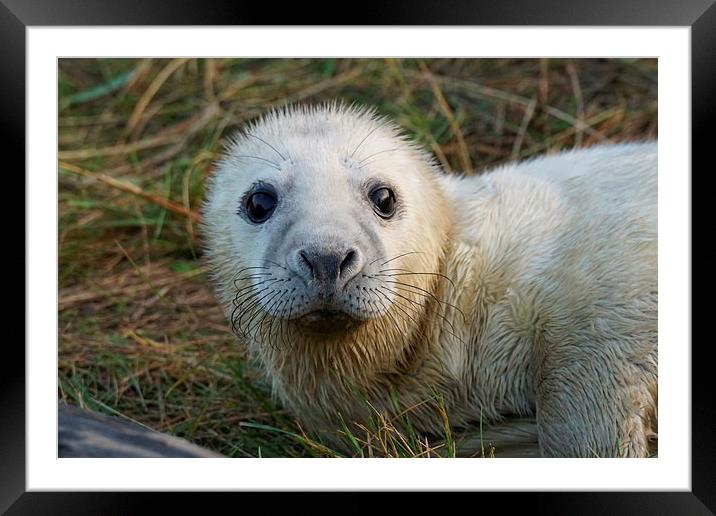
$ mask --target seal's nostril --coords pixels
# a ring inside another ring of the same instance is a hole
[[[353,267],[357,261],[357,254],[354,250],[350,250],[347,254],[342,262],[339,267],[339,276],[341,277],[345,276],[347,271]]]
[[[310,272],[311,276],[315,276],[313,265],[304,251],[300,251],[299,256],[303,263],[308,269],[309,273]]]

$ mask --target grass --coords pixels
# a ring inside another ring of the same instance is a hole
[[[390,115],[436,156],[446,170],[478,173],[497,164],[570,147],[657,137],[657,62],[653,59],[383,59],[60,59],[59,64],[59,400],[133,420],[148,427],[174,434],[231,457],[394,456],[501,456],[501,447],[490,442],[480,420],[476,435],[452,435],[444,409],[445,435],[432,438],[416,434],[408,421],[392,421],[377,413],[358,433],[340,427],[348,452],[335,450],[304,431],[296,421],[271,399],[269,389],[232,335],[208,285],[197,225],[199,208],[212,163],[231,130],[271,108],[289,102],[318,102],[335,98],[373,106]]]

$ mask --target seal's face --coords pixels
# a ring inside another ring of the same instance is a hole
[[[279,138],[266,135],[276,149],[270,163],[251,163],[250,170],[237,185],[241,193],[236,196],[232,237],[237,258],[248,268],[242,276],[251,281],[244,287],[253,290],[255,303],[274,318],[294,320],[309,331],[328,333],[346,330],[384,313],[392,301],[393,293],[382,288],[389,251],[384,234],[395,230],[391,226],[400,225],[404,212],[401,201],[402,191],[389,174],[377,174],[349,160],[348,143],[328,147],[316,156],[307,145],[292,144],[288,135]],[[261,149],[253,148],[248,152],[254,155]]]
[[[375,331],[393,331],[404,339],[406,331],[417,329],[436,277],[431,275],[439,266],[442,230],[436,232],[433,226],[438,224],[441,200],[428,158],[398,134],[395,127],[371,114],[348,109],[326,107],[313,110],[289,110],[271,114],[247,130],[230,146],[212,181],[205,211],[208,254],[234,330],[258,347],[286,343],[298,335],[305,340],[337,340],[368,325]]]

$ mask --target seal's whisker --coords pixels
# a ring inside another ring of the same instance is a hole
[[[387,290],[391,292],[395,295],[402,298],[407,300],[424,308],[425,306],[409,299],[401,295],[394,290],[387,287],[379,287]],[[444,320],[445,323],[450,326],[453,332],[455,331],[455,328],[451,321],[444,316],[439,310],[436,310],[435,313]],[[459,337],[453,333],[454,336],[459,339]],[[428,299],[430,299],[426,296],[422,296]],[[423,315],[420,312],[419,315]]]
[[[368,307],[368,303],[371,303],[372,306],[372,300],[373,301],[372,297],[368,297],[367,302],[365,298],[361,298],[360,300],[363,304],[366,312],[371,314],[372,316],[374,313],[378,313],[381,311],[374,306]]]
[[[269,324],[268,338],[271,343],[276,345],[276,349],[278,349],[278,339],[274,339],[272,335],[274,322],[279,321],[279,328],[281,327],[279,313],[279,309],[283,310],[283,308],[286,304],[287,300],[284,299],[283,296],[279,296],[279,298],[271,306],[264,317],[259,325],[259,331],[263,328],[264,321],[268,316]]]
[[[288,317],[284,318],[284,314],[286,309],[286,306],[282,309],[281,314],[281,319],[284,324],[280,325],[281,331],[279,333],[284,347],[289,347],[286,341],[288,326],[288,321],[290,317],[290,313],[292,309],[294,299],[292,297],[289,307]],[[287,298],[286,304],[287,306],[289,301]]]
[[[254,279],[258,279],[266,276],[270,276],[273,274],[269,273],[254,273],[254,274],[246,276],[241,277],[234,280],[234,285],[240,281],[244,281]]]
[[[275,351],[277,351],[279,348],[273,334],[273,329],[278,319],[271,314],[272,313],[266,312],[269,316],[267,320],[269,321],[268,326],[268,332],[262,335],[262,342],[265,342],[269,347]],[[269,308],[272,312],[274,310],[273,306],[278,306],[282,298],[278,298]],[[259,328],[263,327],[264,322],[262,321]]]
[[[279,298],[271,303],[266,309],[264,314],[260,320],[257,328],[257,332],[262,331],[263,326],[267,319],[273,321],[275,318],[272,313],[275,310],[277,310],[279,305],[282,301],[282,297],[279,296]],[[256,335],[258,338],[258,333]]]
[[[242,336],[247,338],[249,337],[246,333],[241,323],[242,318],[248,313],[252,313],[254,307],[258,305],[258,301],[253,300],[246,309],[242,311],[232,318],[232,327],[235,327],[240,332]]]
[[[232,321],[243,302],[246,298],[240,301],[239,300],[240,297],[246,295],[250,295],[252,289],[248,289],[239,289],[235,297],[233,298],[232,303],[233,307],[231,317],[232,317]]]
[[[427,294],[420,292],[418,292],[396,285],[392,287],[386,287],[390,289],[390,290],[397,289],[408,294],[413,294],[420,297],[425,299],[428,301],[433,300],[439,303],[439,300],[435,299]],[[386,281],[385,283],[389,283],[391,284],[395,282]]]
[[[268,328],[268,332],[265,339],[268,344],[272,349],[277,350],[279,349],[275,338],[274,331],[274,327],[278,321],[278,323],[280,328],[281,322],[277,317],[271,317]]]
[[[292,336],[292,332],[290,331],[293,327],[290,325],[290,321],[287,319],[282,321],[281,320],[281,324],[279,328],[279,331],[285,330],[289,336],[286,349],[289,350],[293,350],[295,346],[295,340],[290,338]],[[292,314],[289,314],[289,318],[290,316]]]
[[[443,278],[450,282],[453,288],[455,288],[455,285],[452,279],[445,275],[440,273],[430,272],[414,272],[408,271],[408,272],[385,274],[380,273],[391,271],[406,271],[406,269],[386,269],[381,271],[373,276],[380,276],[389,277],[409,275],[431,275]]]
[[[275,297],[280,295],[280,291],[273,290],[266,295],[255,305],[256,309],[253,315],[249,320],[246,325],[248,334],[251,335],[253,330],[255,329],[255,326],[252,326],[253,321],[263,313],[261,312],[267,313],[262,307],[267,305],[271,303],[275,298]],[[257,334],[253,334],[255,338]]]
[[[389,259],[386,261],[380,264],[380,266],[383,266],[393,261],[405,256],[413,254],[425,254],[422,252],[406,252]],[[381,259],[379,258],[369,264],[369,266]]]
[[[237,317],[235,318],[233,326],[236,328],[238,333],[242,338],[247,339],[251,337],[247,330],[246,326],[242,323],[241,318],[247,314],[255,314],[255,309],[258,305],[258,303],[253,303],[249,308],[249,309],[243,312]]]
[[[244,309],[243,313],[239,315],[238,324],[241,325],[241,321],[244,316],[250,309],[246,307],[251,307],[250,310],[262,303],[266,298],[269,295],[273,292],[275,292],[273,286],[269,285],[252,296],[250,296],[242,301],[242,305],[248,299],[252,300]],[[259,297],[261,293],[269,290],[268,294],[264,294],[263,296]]]
[[[235,315],[236,311],[236,308],[234,308],[230,316],[231,326],[232,331],[234,334],[238,334]]]
[[[247,271],[255,269],[261,269],[265,270],[270,268],[263,266],[261,267],[244,267],[240,269],[235,273],[233,275],[234,278],[238,278],[242,274]],[[255,272],[258,273],[260,272]],[[234,282],[236,281],[235,279]]]
[[[388,302],[393,306],[401,310],[402,313],[412,321],[415,326],[414,329],[419,333],[421,337],[428,341],[427,337],[422,330],[422,326],[419,321],[413,318],[412,314],[406,311],[403,307],[402,303],[395,301],[391,301],[384,292],[380,291],[380,286],[379,290],[369,289],[369,290],[377,292],[385,297]]]
[[[248,155],[233,155],[233,157],[238,158],[242,158],[253,159],[261,161],[266,163],[276,170],[280,171],[281,170],[280,165],[279,165],[272,161],[258,156]]]
[[[253,277],[258,276],[272,275],[272,273],[270,272],[250,272],[249,275],[241,277],[236,279],[244,279]]]
[[[275,147],[265,140],[247,131],[244,131],[245,134],[258,140],[266,145],[270,148],[280,156],[282,160],[286,161],[286,157],[275,148]]]
[[[426,305],[413,300],[406,297],[401,294],[394,289],[389,288],[384,286],[381,286],[377,288],[380,288],[390,292],[398,297],[399,297],[416,305],[422,309],[426,309]]]
[[[455,305],[440,299],[431,292],[427,290],[417,286],[410,284],[405,283],[395,280],[384,280],[385,283],[395,284],[396,288],[400,288],[397,286],[410,287],[424,293],[424,294],[429,296],[437,302],[444,305],[452,308],[458,312],[462,317],[465,323],[467,319],[464,313],[460,308]],[[414,292],[417,294],[419,292]]]
[[[280,337],[281,341],[281,345],[286,349],[290,346],[287,344],[286,335],[288,333],[289,323],[288,318],[290,318],[290,310],[287,317],[284,316],[286,308],[285,304],[281,311],[280,317],[278,319],[279,324],[278,324],[276,332],[276,336],[277,344]],[[291,297],[290,301],[290,305],[291,309],[296,298]],[[290,299],[286,299],[286,303],[287,305]]]
[[[265,280],[255,285],[239,290],[234,298],[235,306],[237,308],[241,306],[246,300],[256,296],[268,288],[272,285],[278,282],[278,280]],[[265,287],[257,291],[256,288],[263,285]],[[238,300],[241,298],[241,301]]]
[[[389,317],[392,323],[395,328],[396,332],[402,338],[404,348],[407,345],[405,332],[401,329],[398,323],[392,313],[382,300],[376,297],[376,301],[380,303],[386,316]]]
[[[253,284],[250,284],[248,288],[255,289],[260,286],[266,284],[278,283],[282,281],[281,280],[277,278],[267,278]]]
[[[381,158],[377,158],[364,162],[357,164],[361,167],[367,167],[381,160],[379,159]]]
[[[287,326],[283,323],[285,322],[284,315],[288,308],[289,298],[285,298],[281,304],[280,310],[276,308],[276,312],[274,315],[274,319],[278,319],[279,323],[278,327],[278,331],[276,333],[276,340],[281,339],[281,346],[286,347],[286,340],[284,336],[283,329]]]
[[[383,331],[383,335],[399,335],[402,341],[403,349],[406,345],[406,338],[404,332],[400,331],[398,324],[393,315],[381,300],[376,297],[375,301],[379,302],[385,315],[379,319],[380,327]],[[372,295],[368,300],[372,306],[376,306]],[[377,312],[380,312],[380,307],[374,308]],[[385,344],[391,345],[392,342]],[[391,324],[393,328],[391,332]]]
[[[437,309],[434,314],[439,317],[455,332],[455,327],[449,319]],[[391,292],[397,296],[402,298],[402,296],[395,291],[386,287],[379,287],[384,288]],[[426,296],[422,296],[426,299],[430,299]],[[412,292],[413,294],[417,294],[417,292]],[[409,298],[408,301],[412,301]],[[419,305],[422,306],[424,305]]]
[[[360,142],[349,155],[350,158],[353,158],[355,154],[358,150],[369,137],[378,130],[390,123],[390,120],[386,120],[382,123],[377,125],[372,129],[369,132]]]
[[[392,149],[387,149],[376,152],[356,162],[360,165],[364,165],[366,161],[375,156],[385,153],[393,152],[401,150],[398,148],[390,148]]]
[[[252,266],[248,267],[244,267],[238,270],[237,275],[247,270],[256,269],[268,269],[268,267],[264,266]]]
[[[289,272],[290,272],[289,269],[278,263],[267,259],[265,259],[261,261],[263,261],[266,263],[268,263],[276,266],[280,268]]]

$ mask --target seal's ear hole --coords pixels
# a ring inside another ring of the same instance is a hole
[[[380,216],[386,219],[392,217],[395,212],[395,208],[396,200],[394,192],[390,188],[384,187],[379,187],[372,191],[369,196],[376,212]]]

